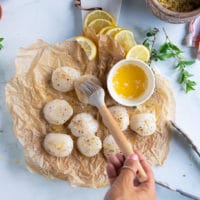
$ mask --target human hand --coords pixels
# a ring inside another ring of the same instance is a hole
[[[128,159],[125,159],[125,158],[122,154],[112,155],[109,157],[107,167],[107,172],[111,186],[110,190],[107,193],[104,199],[105,200],[155,200],[156,198],[155,187],[155,183],[153,173],[150,166],[142,155],[138,152],[135,152],[137,153],[131,155]],[[138,164],[137,166],[138,159],[141,164],[148,177],[147,181],[143,183],[139,183],[137,179],[136,175],[138,171]],[[124,166],[128,166],[126,167],[124,169]]]

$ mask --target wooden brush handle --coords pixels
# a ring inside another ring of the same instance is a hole
[[[101,115],[103,119],[103,121],[106,126],[109,130],[109,131],[112,135],[117,144],[122,152],[124,154],[127,156],[131,155],[133,152],[133,150],[130,145],[127,139],[124,134],[121,130],[113,117],[110,112],[107,108],[106,106],[102,106],[98,108]],[[144,182],[147,180],[147,176],[139,161],[138,162],[138,179],[140,182]]]

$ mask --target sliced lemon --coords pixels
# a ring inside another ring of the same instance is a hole
[[[122,30],[115,34],[114,39],[117,40],[124,49],[126,53],[131,49],[129,48],[132,48],[136,43],[135,38],[134,40],[134,35],[132,31],[125,29]]]
[[[103,19],[107,20],[111,22],[111,24],[115,25],[116,23],[116,21],[114,17],[109,13],[103,10],[94,10],[96,11],[89,12],[86,16],[84,20],[84,27],[86,27],[93,21],[97,19]]]
[[[100,33],[100,32],[102,29],[103,28],[107,26],[109,26],[113,24],[109,21],[104,19],[96,19],[94,20],[87,26],[93,29],[94,31],[95,29],[96,34]]]
[[[93,41],[92,42],[89,38],[82,36],[78,36],[77,35],[76,40],[81,46],[84,50],[86,54],[87,55],[89,60],[93,60],[96,56],[97,52],[97,50],[96,46]]]
[[[110,36],[112,37],[116,36],[114,35],[123,29],[120,27],[113,27],[115,28],[108,29],[105,33],[105,34]]]
[[[139,59],[143,61],[148,62],[150,58],[150,53],[148,49],[148,48],[143,45],[136,45],[132,47],[128,52],[126,56],[126,58],[134,58]]]
[[[114,26],[110,25],[112,26],[107,26],[101,29],[99,33],[100,34],[104,34],[110,29],[115,28],[115,26]]]

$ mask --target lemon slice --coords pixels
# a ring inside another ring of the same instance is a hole
[[[148,49],[148,48],[143,45],[136,45],[132,47],[128,52],[126,56],[126,58],[134,58],[139,59],[143,61],[148,62],[150,58],[150,53]]]
[[[109,30],[113,28],[115,28],[115,26],[110,25],[112,26],[107,26],[103,28],[99,31],[99,34],[104,34]]]
[[[87,55],[89,60],[93,60],[96,56],[97,52],[97,50],[96,46],[93,41],[92,42],[89,38],[82,36],[78,36],[77,35],[76,40],[81,46],[84,50],[86,54]]]
[[[94,10],[96,11],[89,12],[86,16],[84,20],[84,27],[86,27],[93,21],[97,19],[103,19],[107,20],[111,22],[111,24],[115,25],[116,23],[116,21],[114,17],[109,13],[103,10]]]
[[[122,30],[115,34],[114,39],[117,40],[124,49],[126,53],[131,49],[129,48],[132,48],[136,43],[135,38],[134,40],[134,35],[132,31],[125,29]]]
[[[120,27],[113,27],[115,28],[111,28],[106,31],[105,34],[110,36],[112,37],[116,36],[114,35],[123,29]]]
[[[100,33],[100,32],[102,29],[103,28],[107,26],[109,26],[113,24],[109,21],[104,19],[96,19],[94,20],[87,26],[95,30],[96,34]]]

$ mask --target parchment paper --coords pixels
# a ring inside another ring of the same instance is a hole
[[[118,61],[124,58],[124,53],[120,46],[110,38],[103,36],[104,37],[94,39],[98,47],[98,54],[97,59],[90,62],[78,43],[74,41],[67,41],[54,45],[50,45],[40,40],[27,48],[21,48],[16,58],[16,73],[13,79],[9,81],[6,87],[6,100],[13,122],[14,132],[24,149],[24,153],[27,166],[30,170],[51,178],[57,178],[67,180],[72,186],[95,187],[101,187],[109,185],[105,169],[106,161],[102,151],[94,157],[88,158],[80,154],[76,147],[76,142],[77,138],[73,137],[67,127],[70,120],[65,124],[61,126],[49,125],[45,120],[42,113],[43,106],[49,101],[56,98],[67,100],[72,106],[75,114],[82,112],[89,112],[99,121],[100,127],[97,134],[103,140],[108,133],[108,131],[102,123],[101,119],[95,107],[89,105],[85,105],[79,102],[74,91],[67,93],[61,93],[55,90],[51,86],[51,73],[57,67],[67,65],[80,70],[82,74],[92,74],[100,78],[106,90],[105,80],[108,70]],[[152,165],[162,165],[167,156],[169,148],[169,143],[171,135],[166,126],[166,121],[170,119],[174,121],[175,115],[175,102],[172,89],[168,82],[158,74],[156,74],[156,89],[151,99],[137,108],[127,108],[128,112],[130,116],[138,113],[151,112],[156,114],[157,131],[154,135],[146,137],[141,137],[129,129],[124,132],[132,144],[134,149],[141,151]],[[45,136],[50,132],[57,132],[66,133],[72,136],[75,145],[71,155],[64,158],[57,158],[46,153],[42,147],[42,142]],[[117,104],[107,95],[105,103],[109,106]],[[86,35],[91,34],[87,30]]]

